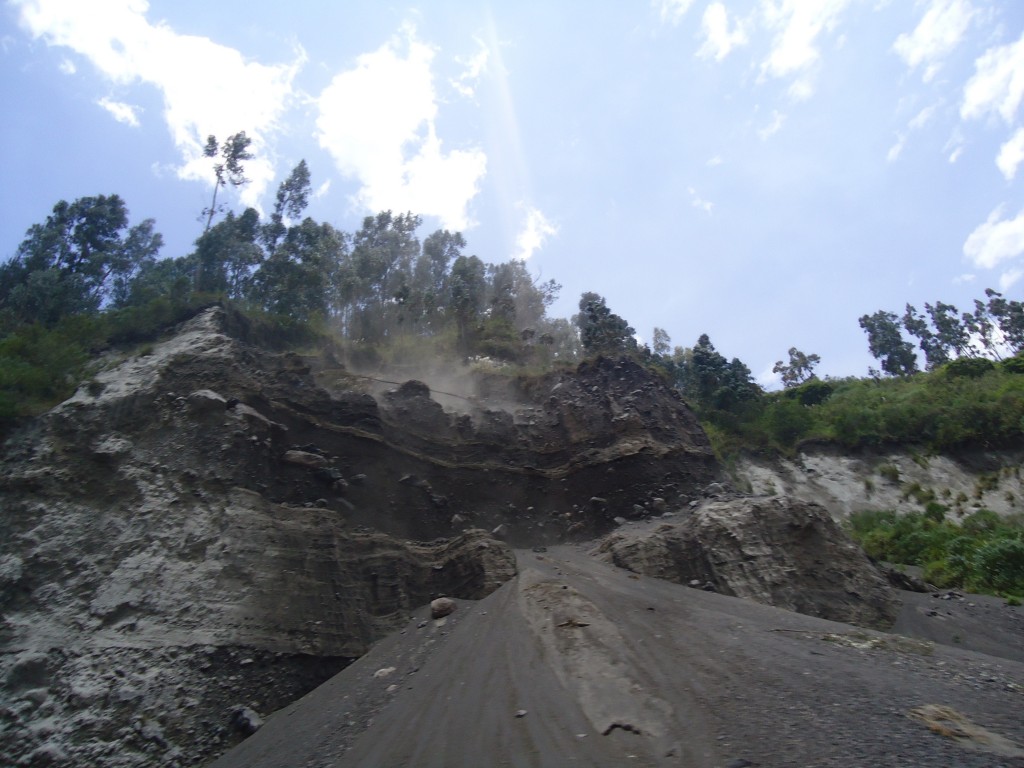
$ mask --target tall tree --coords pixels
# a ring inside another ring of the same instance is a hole
[[[883,372],[893,376],[910,375],[917,371],[916,357],[912,345],[901,337],[897,314],[880,310],[871,315],[864,315],[859,320],[860,327],[865,330],[868,337],[869,350],[874,358],[880,361]]]
[[[163,243],[161,235],[155,232],[153,220],[149,219],[134,227],[128,228],[128,211],[122,199],[116,195],[79,198],[72,203],[58,202],[45,222],[30,227],[15,256],[0,269],[0,305],[9,322],[42,322],[50,325],[66,315],[96,310],[126,291],[127,282],[146,262],[154,259]]]
[[[250,160],[254,156],[248,151],[252,140],[242,131],[228,137],[223,144],[219,144],[215,136],[209,135],[204,150],[204,156],[210,158],[220,157],[220,162],[214,163],[215,183],[210,207],[205,211],[207,218],[204,233],[209,231],[213,217],[218,210],[217,199],[219,189],[229,184],[237,188],[249,181],[244,174],[243,162]]]
[[[663,328],[655,327],[652,333],[652,352],[661,357],[668,357],[672,350],[671,343],[671,339],[669,335]]]
[[[789,360],[788,364],[778,360],[773,367],[773,373],[779,373],[785,389],[796,387],[814,378],[813,370],[820,362],[820,357],[816,354],[807,355],[795,347],[788,350]]]
[[[262,227],[261,238],[269,256],[273,253],[278,243],[286,235],[285,217],[296,222],[307,207],[311,188],[310,174],[304,158],[291,172],[288,177],[278,188],[274,208],[269,222]]]
[[[635,331],[623,318],[611,312],[602,296],[592,292],[586,292],[581,295],[579,303],[579,313],[574,317],[580,332],[581,341],[585,351],[591,354],[598,353],[615,354],[637,349]]]
[[[932,330],[928,322],[917,310],[914,306],[908,303],[902,320],[903,326],[909,334],[919,340],[919,346],[925,355],[927,368],[931,370],[949,361],[949,349],[936,335]]]

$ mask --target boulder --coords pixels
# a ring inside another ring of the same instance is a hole
[[[750,497],[707,501],[680,522],[662,524],[653,529],[614,532],[601,541],[597,550],[606,560],[637,573],[682,584],[696,583],[722,594],[745,598],[819,617],[874,628],[888,628],[895,620],[899,606],[898,598],[886,579],[820,504],[781,497]]]

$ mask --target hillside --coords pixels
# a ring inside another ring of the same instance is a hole
[[[629,754],[649,765],[787,764],[785,756],[821,765],[833,722],[804,672],[841,680],[828,706],[851,702],[841,734],[851,751],[834,765],[880,764],[887,738],[858,739],[858,732],[887,733],[928,765],[986,765],[1017,758],[1024,735],[1012,717],[1023,685],[1020,608],[985,602],[983,615],[948,611],[945,635],[929,625],[932,597],[897,593],[821,504],[775,496],[749,496],[719,465],[698,419],[664,376],[630,357],[601,357],[533,374],[439,364],[406,371],[357,368],[331,350],[283,351],[243,314],[216,304],[183,321],[155,343],[107,351],[92,376],[62,403],[14,432],[4,445],[0,495],[5,535],[0,543],[0,761],[10,765],[202,766],[241,742],[223,765],[296,765],[390,765],[494,764],[618,764]],[[1014,742],[971,755],[902,715],[927,703],[951,707]],[[458,611],[435,622],[424,614],[426,603],[441,595],[456,599]],[[263,719],[329,680],[306,709],[284,709],[261,730]],[[906,629],[926,646],[854,626]],[[406,685],[419,669],[430,685]],[[306,731],[289,726],[295,712]],[[961,646],[940,651],[931,641]]]

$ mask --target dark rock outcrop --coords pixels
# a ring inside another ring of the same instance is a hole
[[[884,577],[820,505],[779,497],[747,497],[708,500],[678,523],[663,524],[648,530],[615,532],[604,539],[597,549],[608,561],[641,574],[698,587],[836,621],[876,628],[888,628],[896,619],[900,602]]]

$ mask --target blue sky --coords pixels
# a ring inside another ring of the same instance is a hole
[[[155,217],[168,257],[186,254],[201,228],[198,218],[211,193],[212,175],[200,152],[206,136],[245,131],[255,139],[248,184],[231,204],[269,209],[277,186],[300,159],[307,159],[317,194],[307,213],[351,233],[366,215],[386,208],[423,214],[423,236],[440,227],[463,231],[471,251],[490,263],[525,257],[533,273],[564,285],[555,313],[569,316],[583,291],[596,291],[647,340],[656,325],[685,347],[707,332],[721,353],[742,359],[765,384],[791,345],[822,357],[819,374],[863,375],[872,363],[858,316],[942,299],[966,311],[988,286],[1020,300],[1024,273],[1024,4],[1013,0],[693,0],[466,2],[211,3],[186,0],[7,0],[0,21],[3,104],[0,257],[10,257],[30,225],[44,219],[56,200],[116,192],[126,200],[134,221]]]

